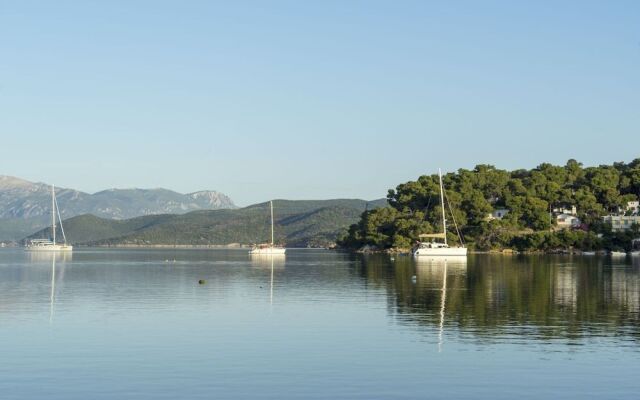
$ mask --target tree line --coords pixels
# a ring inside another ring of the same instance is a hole
[[[623,211],[628,202],[640,198],[640,157],[629,163],[619,162],[587,168],[572,158],[563,167],[544,163],[530,170],[520,169],[512,171],[502,170],[490,165],[478,165],[472,170],[463,169],[443,175],[445,190],[445,207],[448,223],[455,222],[470,249],[482,250],[513,248],[519,250],[550,250],[574,247],[581,250],[628,249],[631,245],[631,239],[639,236],[638,225],[625,232],[612,232],[610,227],[602,222],[602,216]],[[338,242],[339,246],[355,249],[366,245],[381,249],[409,249],[417,242],[419,234],[437,232],[442,230],[440,196],[438,175],[422,175],[415,181],[406,182],[389,191],[387,196],[388,206],[365,211],[359,219]],[[552,215],[553,209],[575,206],[582,224],[579,229],[559,230]],[[505,209],[509,211],[502,219],[489,219],[488,214],[497,209]],[[457,233],[449,230],[447,239],[454,243],[459,241]]]

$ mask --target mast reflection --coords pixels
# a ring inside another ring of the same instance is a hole
[[[285,265],[286,258],[285,254],[252,254],[250,255],[252,266],[259,268],[270,268],[270,305],[274,304],[273,303],[273,293],[274,273],[275,269],[284,269]]]
[[[388,313],[398,323],[428,332],[432,329],[439,342],[443,342],[451,331],[468,333],[479,339],[492,341],[507,335],[528,335],[537,339],[562,338],[574,340],[590,336],[595,330],[601,334],[615,334],[623,332],[640,341],[640,267],[635,260],[626,264],[612,263],[607,258],[539,255],[516,256],[471,255],[467,263],[447,259],[445,272],[444,262],[414,260],[410,257],[396,257],[392,260],[382,255],[367,255],[360,258],[354,269],[371,289],[384,288],[387,292]]]

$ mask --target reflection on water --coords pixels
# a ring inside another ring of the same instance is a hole
[[[106,250],[82,249],[72,254],[32,254],[14,250],[0,250],[0,392],[3,398],[83,399],[88,398],[360,398],[429,398],[583,398],[599,392],[602,398],[634,398],[640,387],[635,377],[640,351],[640,266],[637,259],[614,260],[604,257],[471,255],[467,260],[419,261],[407,256],[357,255],[329,251],[291,250],[286,257],[250,257],[246,251],[206,250]]]
[[[288,257],[248,255],[244,252],[215,253],[215,259],[208,253],[183,251],[168,258],[163,252],[102,252],[79,253],[74,257],[69,253],[12,253],[25,264],[11,269],[12,276],[4,276],[3,304],[7,312],[13,300],[27,307],[33,299],[26,289],[43,279],[43,266],[48,266],[49,319],[53,321],[57,295],[66,279],[72,279],[76,291],[72,295],[103,297],[135,295],[155,295],[154,289],[159,284],[185,284],[185,274],[199,270],[191,279],[195,281],[203,277],[224,296],[231,296],[233,288],[252,283],[269,289],[269,303],[274,304],[274,280],[280,279],[282,294],[309,291],[357,295],[363,290],[377,295],[376,289],[383,288],[390,317],[404,325],[432,328],[438,330],[440,347],[447,331],[452,329],[484,339],[499,340],[501,334],[526,335],[536,339],[555,338],[577,338],[594,335],[627,334],[637,340],[638,335],[640,300],[640,266],[635,259],[618,261],[597,257],[528,256],[515,257],[493,256],[474,256],[459,259],[431,260],[375,255],[364,256],[325,252],[309,257],[303,252]],[[363,288],[348,276],[354,274],[368,284]],[[93,293],[83,290],[95,283],[101,286]],[[73,266],[71,277],[66,277],[69,266]],[[126,288],[137,291],[117,292]]]
[[[65,264],[73,260],[73,256],[71,252],[39,251],[29,251],[24,253],[26,258],[30,264],[47,264],[51,265],[50,273],[51,277],[50,282],[49,307],[49,324],[53,324],[56,290],[56,280],[64,280]],[[58,267],[60,271],[56,271]]]
[[[417,277],[416,282],[420,282],[422,286],[436,285],[440,282],[442,282],[440,290],[441,292],[438,331],[438,351],[441,352],[442,350],[444,331],[445,312],[447,297],[447,278],[449,274],[464,274],[466,271],[467,261],[467,257],[450,257],[441,259],[435,258],[419,258],[415,260],[416,264],[416,271]]]
[[[445,263],[449,265],[466,266],[468,262],[468,256],[431,256],[429,257],[423,256],[412,258],[412,260],[418,265],[444,265]]]
[[[283,254],[266,255],[254,254],[250,254],[249,256],[252,266],[259,268],[269,268],[273,267],[279,269],[283,269],[285,266],[286,256]]]
[[[71,261],[73,258],[73,253],[71,252],[40,251],[25,251],[24,254],[27,259],[32,263],[37,263],[55,261]]]
[[[56,265],[55,261],[56,257],[54,256],[52,257],[52,264],[51,285],[50,306],[50,312],[49,321],[50,325],[53,321],[54,297],[55,295],[55,283],[56,275],[55,277]]]
[[[260,268],[270,268],[270,293],[269,300],[271,306],[273,303],[274,277],[274,273],[276,269],[280,270],[284,269],[286,258],[286,254],[250,254],[249,256],[251,260],[252,266]]]
[[[606,258],[582,257],[524,256],[520,257],[486,256],[471,256],[469,263],[417,263],[409,257],[399,258],[392,263],[384,257],[368,256],[363,259],[361,274],[369,281],[385,287],[390,297],[389,303],[400,322],[404,324],[426,326],[431,325],[446,326],[487,339],[499,340],[501,334],[526,335],[536,339],[562,338],[575,339],[586,336],[628,334],[636,340],[639,338],[640,280],[639,269],[636,263],[611,263]],[[411,277],[415,270],[417,281],[411,285]]]

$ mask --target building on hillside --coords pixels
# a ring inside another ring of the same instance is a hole
[[[554,215],[566,214],[576,216],[577,214],[577,209],[575,205],[573,205],[569,207],[563,206],[554,208],[553,211]]]
[[[603,217],[603,222],[611,224],[612,231],[622,231],[629,230],[635,224],[640,225],[640,216],[637,215],[631,216],[609,215]]]
[[[617,210],[618,215],[619,214],[626,215],[639,215],[640,211],[640,202],[638,201],[629,201],[623,206],[619,206]]]
[[[580,227],[581,223],[580,219],[574,215],[565,213],[560,214],[556,215],[556,223],[559,228],[563,229],[567,229],[576,228]]]
[[[497,209],[487,215],[486,218],[488,221],[497,219],[500,220],[506,216],[509,212],[511,210],[502,208],[503,209]]]
[[[624,211],[630,211],[632,215],[638,215],[640,212],[640,201],[631,201],[627,203],[626,210]]]

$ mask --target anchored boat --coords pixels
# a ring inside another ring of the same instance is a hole
[[[284,247],[274,245],[274,228],[273,207],[273,203],[274,202],[270,201],[271,225],[271,243],[258,245],[254,247],[250,250],[249,254],[254,255],[284,255],[286,250]]]
[[[431,241],[425,242],[420,241],[413,253],[414,256],[419,257],[431,256],[436,257],[466,257],[467,253],[467,248],[463,246],[450,246],[447,241],[447,230],[445,212],[444,191],[443,187],[441,170],[439,170],[439,180],[442,215],[442,221],[443,229],[442,233],[426,234],[419,235],[419,239],[431,239]],[[441,238],[442,242],[434,241]]]
[[[50,252],[50,251],[61,252],[68,252],[72,251],[72,246],[67,244],[66,238],[63,227],[59,209],[57,203],[54,186],[52,184],[51,191],[52,198],[51,203],[52,239],[32,239],[25,247],[25,251]],[[58,218],[60,228],[63,238],[63,243],[61,244],[56,243],[56,215]]]

